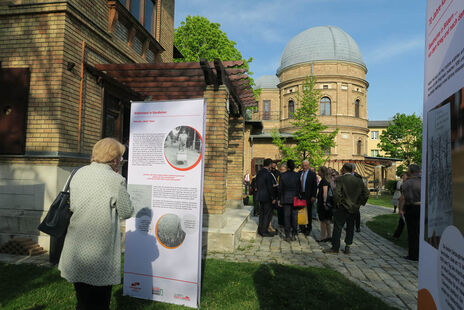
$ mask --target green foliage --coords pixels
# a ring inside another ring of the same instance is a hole
[[[309,160],[310,166],[317,167],[324,164],[329,158],[331,154],[326,151],[335,146],[335,138],[339,129],[332,132],[327,132],[328,127],[322,124],[317,117],[319,106],[319,101],[321,97],[320,92],[315,87],[316,80],[313,76],[309,76],[303,84],[302,91],[297,93],[297,99],[299,106],[293,114],[292,125],[298,128],[293,137],[296,142],[295,146],[287,143],[286,139],[281,138],[277,130],[272,131],[273,143],[279,148],[284,162],[292,158],[298,166],[304,160]]]
[[[174,62],[199,62],[202,58],[213,62],[215,58],[224,61],[244,60],[244,64],[240,67],[246,69],[251,86],[255,85],[254,80],[250,77],[253,73],[249,71],[249,65],[253,60],[251,57],[247,60],[243,58],[239,50],[235,47],[236,43],[228,38],[226,34],[220,28],[220,24],[211,22],[207,18],[200,16],[192,16],[188,15],[185,21],[182,21],[180,26],[175,29],[174,38],[174,44],[185,58],[181,59],[174,59]],[[255,90],[255,97],[260,94]]]
[[[422,155],[422,119],[414,114],[410,115],[399,113],[397,113],[388,127],[381,135],[379,146],[389,156],[395,158],[404,159],[402,165],[398,166],[397,173],[406,170],[409,165],[414,163],[415,164],[421,165]]]
[[[386,188],[390,194],[393,194],[395,192],[397,183],[399,181],[395,180],[388,180],[386,184]]]

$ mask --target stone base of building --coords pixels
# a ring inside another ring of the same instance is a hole
[[[221,215],[206,215],[205,219],[209,219],[209,224],[204,221],[202,241],[203,247],[207,252],[217,252],[230,253],[234,251],[238,246],[241,236],[242,229],[247,223],[250,217],[252,206],[245,206],[240,209],[233,209],[227,208],[225,212]]]

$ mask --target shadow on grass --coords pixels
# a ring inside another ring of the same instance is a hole
[[[32,310],[49,309],[48,305],[47,298],[36,298],[38,293],[44,289],[50,289],[51,287],[60,286],[67,283],[60,277],[59,272],[55,269],[26,264],[18,265],[14,265],[0,264],[0,274],[2,279],[0,282],[0,309],[27,309]],[[49,298],[54,298],[58,296],[64,297],[69,291],[65,288],[62,290],[56,290],[50,293]]]
[[[330,269],[312,267],[306,268],[274,264],[262,264],[256,271],[253,276],[256,291],[259,302],[259,309],[367,309],[396,309],[386,304],[381,300],[369,294],[337,272]]]

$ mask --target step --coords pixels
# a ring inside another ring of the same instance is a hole
[[[247,222],[243,228],[241,232],[241,236],[240,240],[247,241],[255,240],[256,239],[258,224],[258,217],[251,217],[251,215]]]

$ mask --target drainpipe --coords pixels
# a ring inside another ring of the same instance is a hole
[[[85,51],[86,45],[85,41],[82,41],[82,51],[81,64],[80,85],[79,109],[78,128],[78,143],[77,152],[80,153],[81,151],[81,145],[82,125],[83,103],[84,80],[84,76],[85,56]]]

